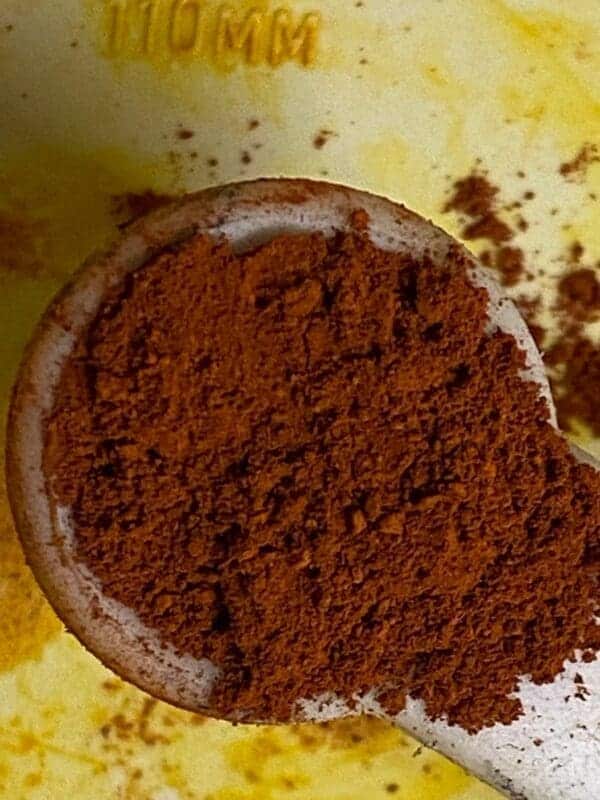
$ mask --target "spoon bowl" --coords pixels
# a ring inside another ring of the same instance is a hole
[[[90,258],[53,302],[36,329],[23,360],[10,408],[7,454],[7,479],[11,506],[27,560],[49,600],[69,630],[109,668],[152,695],[186,709],[212,715],[211,692],[223,674],[218,664],[178,653],[141,622],[134,612],[104,594],[93,574],[75,557],[74,534],[70,510],[57,504],[49,491],[43,465],[46,420],[51,412],[63,368],[78,341],[95,318],[107,293],[159,252],[199,234],[226,238],[236,253],[243,253],[284,233],[322,233],[328,237],[351,228],[352,213],[363,209],[369,215],[368,234],[377,247],[442,264],[457,241],[436,226],[393,201],[345,187],[303,180],[265,180],[231,185],[187,196],[133,222],[107,250]],[[474,772],[498,785],[508,786],[513,779],[506,774],[506,742],[502,735],[488,736],[498,725],[472,737],[457,727],[429,720],[420,705],[411,702],[393,721],[470,767]],[[551,422],[556,427],[555,411],[541,356],[529,331],[513,304],[504,298],[492,275],[464,250],[472,285],[484,287],[489,295],[489,333],[500,329],[513,336],[527,356],[523,379],[536,382],[548,408]],[[302,719],[331,719],[361,710],[386,716],[373,695],[368,692],[351,707],[341,698],[331,694],[301,703]],[[538,757],[541,751],[533,744],[544,724],[531,720],[519,734],[524,750]],[[239,709],[232,719],[247,722],[268,722]],[[582,460],[598,465],[588,454],[577,453]],[[594,663],[588,670],[592,680],[598,671]],[[595,746],[588,740],[586,753]]]

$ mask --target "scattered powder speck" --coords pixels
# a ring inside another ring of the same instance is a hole
[[[558,310],[566,312],[572,319],[580,321],[596,321],[600,308],[600,283],[598,277],[598,270],[590,267],[581,267],[565,274],[560,280],[558,286],[558,296],[556,306]]]
[[[499,188],[490,181],[486,174],[475,169],[471,174],[456,181],[453,185],[453,192],[444,207],[444,212],[454,211],[461,215],[462,227],[460,233],[464,240],[485,240],[486,248],[480,255],[482,262],[487,266],[496,270],[501,283],[506,286],[515,286],[525,274],[524,255],[520,248],[505,244],[514,237],[515,233],[507,221],[499,217],[498,213],[500,209]],[[524,230],[528,224],[520,214],[515,223],[517,229]],[[515,203],[503,206],[505,209],[515,208]]]
[[[462,212],[472,219],[484,216],[493,210],[499,189],[488,181],[487,177],[482,174],[475,172],[466,177],[458,180],[454,184],[454,191],[452,196],[445,206],[445,211],[455,211]]]
[[[445,206],[445,211],[455,211],[461,214],[466,218],[460,235],[466,240],[484,239],[495,245],[501,244],[511,239],[514,235],[510,226],[498,216],[498,197],[499,189],[489,181],[486,175],[481,172],[475,171],[466,177],[456,181],[453,188],[453,193]]]
[[[551,371],[551,382],[560,426],[567,431],[575,431],[576,421],[584,422],[594,436],[600,436],[600,407],[598,401],[600,394],[600,347],[584,334],[581,325],[571,325],[545,354],[545,361]]]
[[[600,161],[600,154],[597,145],[592,143],[585,143],[580,149],[574,157],[569,161],[564,162],[560,165],[559,170],[560,174],[568,180],[576,182],[581,182],[585,177],[588,167],[592,164]]]
[[[313,137],[313,146],[317,149],[322,149],[326,145],[330,138],[336,135],[334,131],[327,129],[322,129]]]
[[[517,284],[523,275],[524,269],[524,260],[523,251],[519,248],[507,246],[501,246],[495,254],[494,266],[501,276],[501,282],[506,286],[512,286]]]
[[[509,223],[498,219],[497,210],[509,211],[522,205],[502,202],[499,189],[477,163],[472,173],[454,182],[452,194],[443,210],[458,212],[463,224],[461,234],[464,239],[483,238],[485,245],[479,256],[482,263],[496,272],[499,283],[515,291],[510,292],[540,349],[547,348],[544,356],[552,387],[560,426],[566,431],[575,432],[579,423],[584,423],[593,435],[600,436],[600,346],[590,336],[585,324],[600,320],[600,266],[585,259],[585,249],[579,241],[573,241],[562,256],[563,273],[557,280],[554,300],[545,308],[551,310],[558,324],[550,331],[541,320],[545,309],[541,296],[532,296],[530,291],[517,294],[519,286],[524,286],[534,277],[522,249],[505,243],[514,235],[527,229],[529,223],[521,213]],[[589,164],[600,160],[598,149],[595,145],[587,144],[582,146],[574,158],[560,166],[559,171],[566,179],[581,181]],[[528,190],[520,194],[523,201],[534,200],[535,192]],[[524,179],[525,173],[519,169],[517,176]],[[545,270],[537,270],[539,275],[545,274]]]

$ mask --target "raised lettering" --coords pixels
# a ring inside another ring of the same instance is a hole
[[[110,52],[115,54],[119,52],[123,49],[126,29],[126,13],[127,5],[126,0],[109,0],[106,7],[108,16],[108,47]]]
[[[201,12],[199,0],[175,0],[172,5],[170,15],[168,40],[171,51],[175,53],[192,52],[199,47],[200,16]]]
[[[291,13],[285,9],[278,9],[274,15],[272,28],[271,45],[269,55],[269,61],[274,66],[281,64],[284,60],[297,59],[306,66],[313,62],[316,54],[317,42],[321,21],[321,15],[317,12],[311,12],[304,15],[297,26],[294,26],[294,21]]]
[[[241,52],[248,63],[255,64],[260,60],[260,43],[264,14],[258,10],[254,9],[249,10],[242,21],[235,9],[230,6],[222,6],[219,12],[217,27],[216,46],[216,59],[222,59],[228,54],[235,50]]]
[[[142,26],[142,33],[141,44],[142,52],[149,53],[153,51],[158,5],[157,0],[142,0],[139,4],[139,9],[143,17]]]

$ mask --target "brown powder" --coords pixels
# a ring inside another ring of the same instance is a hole
[[[505,286],[513,286],[519,283],[522,278],[525,271],[524,257],[521,249],[507,246],[498,247],[493,264],[500,276],[501,283]]]
[[[600,347],[587,336],[580,325],[574,324],[567,328],[545,355],[544,359],[551,371],[551,382],[560,426],[567,431],[577,431],[577,421],[584,423],[595,437],[600,435]]]
[[[497,202],[498,188],[490,183],[485,175],[476,171],[466,177],[455,182],[453,194],[445,206],[445,212],[453,210],[463,213],[470,221],[465,224],[461,233],[464,239],[468,240],[479,239],[486,239],[497,245],[512,239],[513,233],[509,225],[497,216]]]
[[[494,214],[490,213],[475,220],[467,225],[463,228],[462,235],[466,240],[483,239],[487,239],[497,244],[507,241],[512,238],[513,234],[509,226]]]
[[[566,259],[572,271],[567,272],[558,282],[557,297],[552,309],[557,316],[557,334],[551,340],[551,345],[544,355],[544,360],[548,369],[559,425],[565,431],[577,433],[582,422],[594,436],[600,436],[600,348],[586,333],[585,323],[598,321],[600,309],[600,286],[598,281],[597,268],[579,267],[573,270],[572,265],[579,264],[584,252],[580,244],[576,243],[570,249]],[[539,347],[543,349],[549,338],[549,333],[539,321],[541,306],[540,298],[530,298],[523,296],[516,298],[516,303]]]
[[[483,217],[494,210],[499,189],[488,181],[488,177],[475,171],[454,183],[454,191],[452,196],[445,206],[445,212],[453,210],[460,212],[473,219]]]
[[[585,251],[582,245],[576,241],[571,246],[566,256],[567,271],[559,281],[557,287],[557,297],[552,310],[559,318],[558,334],[544,358],[549,370],[559,423],[564,430],[576,433],[580,423],[584,423],[594,436],[600,436],[600,404],[598,400],[600,393],[600,347],[587,334],[585,324],[597,321],[600,316],[600,283],[598,275],[598,266],[586,266],[583,262]]]
[[[600,161],[600,157],[597,145],[592,143],[586,143],[579,150],[572,160],[562,163],[559,168],[560,174],[568,180],[580,182],[584,179],[588,168],[592,164]]]
[[[545,358],[549,371],[560,425],[564,430],[574,432],[578,421],[585,423],[594,435],[600,435],[600,404],[596,400],[600,395],[600,347],[589,338],[582,324],[597,321],[600,315],[600,285],[598,264],[583,264],[585,251],[580,242],[574,241],[563,258],[566,269],[557,286],[557,297],[551,310],[558,316],[558,334]],[[502,227],[496,229],[496,212],[500,204],[500,191],[485,174],[475,169],[471,174],[455,182],[452,196],[445,206],[444,211],[455,211],[467,217],[461,233],[464,239],[477,238],[483,232],[487,247],[480,254],[481,262],[496,271],[499,280],[504,286],[514,287],[530,276],[522,249],[504,244],[507,233]],[[569,180],[582,181],[589,165],[600,160],[597,146],[588,143],[581,148],[572,160],[561,165],[559,172]],[[543,347],[551,337],[539,320],[541,303],[523,295],[515,299],[539,347]],[[523,230],[527,221],[517,217],[513,230]],[[529,190],[521,194],[524,201],[534,200],[535,193]],[[525,173],[519,170],[518,177],[525,177]],[[515,203],[502,206],[510,208]]]
[[[508,696],[524,673],[539,681],[551,680],[576,648],[600,648],[600,632],[590,619],[592,601],[597,599],[600,514],[600,475],[573,460],[565,441],[552,430],[536,387],[518,377],[525,358],[508,334],[486,334],[488,295],[468,282],[460,250],[442,267],[379,251],[358,231],[327,242],[322,236],[282,236],[244,256],[235,257],[227,244],[198,237],[153,259],[113,292],[66,367],[46,435],[45,466],[56,500],[73,508],[78,553],[112,597],[129,606],[181,652],[210,658],[226,671],[212,698],[213,710],[228,716],[243,708],[259,719],[288,720],[298,699],[334,689],[346,698],[377,685],[388,711],[401,710],[408,693],[425,701],[429,713],[472,729],[516,718],[520,705]]]
[[[510,247],[504,244],[514,237],[514,233],[509,224],[498,216],[498,202],[499,188],[491,183],[485,174],[474,170],[470,175],[456,181],[453,187],[453,193],[443,209],[447,212],[454,211],[464,215],[466,219],[461,230],[461,237],[468,241],[478,239],[485,240],[490,248],[483,253],[483,263],[498,270],[499,280],[506,286],[514,286],[524,274],[525,268],[523,254],[520,248]],[[517,228],[523,228],[519,218],[516,223]]]
[[[564,311],[571,319],[579,321],[592,321],[597,319],[600,308],[600,283],[598,279],[598,270],[593,268],[581,267],[564,275],[558,283],[558,297],[556,308],[560,311]]]
[[[322,149],[332,137],[336,135],[334,131],[327,129],[322,129],[313,137],[313,145],[315,149]]]
[[[585,251],[583,245],[578,241],[574,241],[570,247],[569,252],[569,256],[568,260],[573,263],[578,264],[583,256]]]

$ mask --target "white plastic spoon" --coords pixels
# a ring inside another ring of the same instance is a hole
[[[69,509],[56,507],[47,494],[42,465],[44,420],[51,410],[62,367],[79,337],[94,319],[107,291],[162,249],[199,232],[225,237],[239,253],[284,232],[322,232],[327,236],[349,228],[352,210],[365,209],[370,216],[369,235],[378,247],[392,251],[406,251],[418,259],[426,256],[441,263],[457,242],[429,222],[386,199],[342,187],[298,180],[264,180],[207,190],[185,198],[133,223],[109,250],[90,259],[53,304],[38,327],[22,363],[10,413],[7,459],[7,475],[12,509],[29,564],[50,601],[70,630],[112,670],[154,695],[179,706],[210,714],[211,689],[220,676],[219,667],[206,660],[179,655],[139,621],[135,613],[103,595],[95,578],[75,557]],[[406,709],[391,720],[497,787],[529,800],[589,800],[600,795],[600,661],[589,663],[569,663],[552,684],[539,686],[523,678],[518,692],[525,713],[511,725],[495,725],[476,734],[428,718],[422,703],[409,699]],[[513,335],[528,357],[523,380],[535,381],[549,408],[552,424],[556,426],[554,407],[539,351],[514,305],[503,297],[492,276],[469,255],[473,283],[486,289],[489,295],[489,333],[499,328]],[[332,694],[300,701],[303,719],[326,720],[362,711],[387,717],[371,692],[359,698],[340,698]],[[591,457],[574,448],[575,455],[599,468]],[[577,672],[589,693],[581,700],[581,685],[574,681]],[[239,718],[250,721],[241,708]]]

